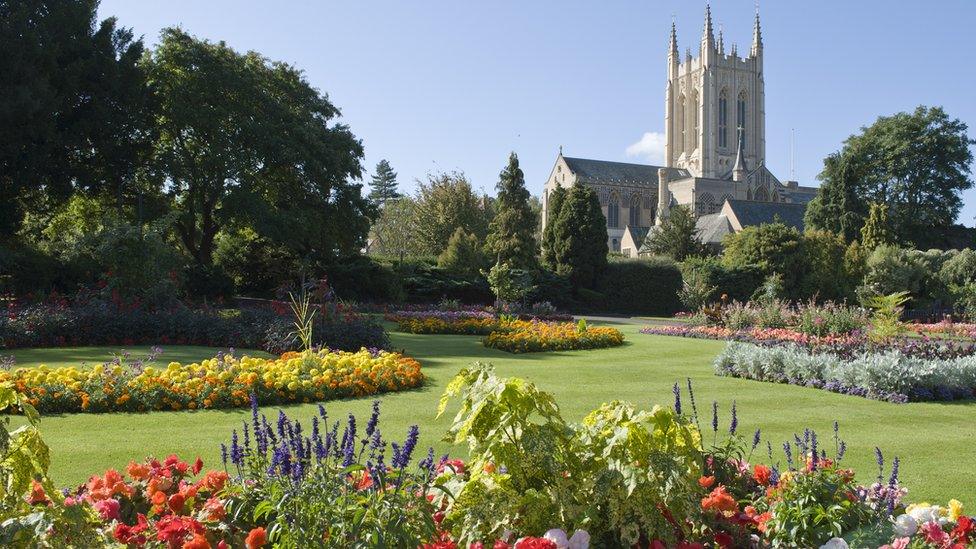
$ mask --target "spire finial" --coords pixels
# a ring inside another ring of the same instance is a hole
[[[562,156],[563,154],[563,147],[561,144],[559,147],[559,155]]]
[[[754,33],[751,54],[755,56],[761,53],[763,47],[761,30],[759,6],[759,0],[756,0],[755,5],[755,14]]]
[[[723,55],[725,54],[724,45],[724,40],[723,33],[724,29],[722,24],[720,22],[719,27],[717,46],[718,52]]]
[[[676,58],[678,57],[678,51],[676,29],[675,16],[672,12],[672,24],[670,38],[669,50],[669,54],[672,55]]]
[[[743,155],[744,129],[740,124],[737,129],[737,149],[735,161],[732,171],[732,176],[734,181],[741,181],[745,179],[746,170]]]
[[[714,43],[714,38],[711,15],[710,8],[710,4],[706,3],[705,17],[705,21],[702,41],[709,43]]]

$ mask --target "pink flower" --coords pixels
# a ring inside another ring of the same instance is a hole
[[[908,537],[896,538],[891,544],[882,546],[878,549],[907,549],[910,543],[911,539]]]
[[[100,516],[102,520],[108,522],[108,521],[117,520],[120,518],[120,505],[119,501],[113,498],[106,499],[95,502],[93,506]]]
[[[938,546],[941,546],[947,543],[949,539],[948,534],[944,531],[939,523],[934,521],[930,521],[922,525],[921,530],[928,542]]]

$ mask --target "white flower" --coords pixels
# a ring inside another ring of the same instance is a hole
[[[557,549],[567,549],[569,545],[569,541],[567,537],[566,532],[561,529],[551,529],[545,533],[543,537],[553,542],[557,547]]]
[[[909,514],[916,522],[918,524],[929,522],[938,522],[941,517],[941,511],[939,506],[931,506],[919,505],[909,509]]]
[[[918,522],[910,514],[902,514],[895,519],[893,529],[897,537],[910,537],[916,533],[918,526]]]
[[[590,535],[584,530],[576,530],[569,540],[568,549],[589,549]]]
[[[820,549],[849,549],[849,545],[845,540],[841,538],[836,537],[831,539],[826,543],[821,546]]]

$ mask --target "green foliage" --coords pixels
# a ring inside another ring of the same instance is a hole
[[[707,276],[702,270],[691,269],[682,278],[682,287],[678,294],[679,299],[686,310],[693,312],[697,311],[707,304],[716,291],[717,287],[709,284]]]
[[[438,257],[437,263],[439,267],[450,272],[466,276],[476,276],[487,263],[480,243],[475,235],[466,232],[460,226],[451,237],[445,249]]]
[[[299,268],[298,258],[284,246],[274,243],[271,239],[259,235],[254,229],[245,226],[240,228],[230,228],[222,231],[217,235],[214,256],[215,264],[232,279],[235,289],[242,295],[257,297],[273,297],[275,289],[294,277]]]
[[[807,297],[815,297],[821,300],[841,300],[853,298],[856,286],[860,281],[859,272],[849,272],[849,266],[845,261],[848,249],[842,237],[828,231],[808,230],[803,235],[803,254],[806,267],[799,282],[798,296]]]
[[[871,202],[868,216],[861,230],[861,243],[868,250],[873,250],[878,247],[884,245],[893,245],[895,237],[891,230],[890,223],[888,216],[888,206],[882,203]]]
[[[658,316],[669,316],[681,309],[678,294],[682,287],[682,275],[674,261],[666,257],[647,258],[613,261],[608,264],[601,277],[596,290],[603,295],[597,306],[600,311],[643,314]]]
[[[781,275],[786,293],[791,296],[798,291],[798,284],[804,275],[806,264],[804,258],[802,236],[797,229],[778,223],[746,227],[741,232],[727,236],[722,257],[722,263],[728,267],[756,266],[765,278],[775,273]]]
[[[541,256],[543,266],[547,269],[554,271],[557,269],[556,257],[556,242],[555,231],[556,223],[561,213],[563,204],[568,194],[568,190],[564,187],[558,185],[548,196],[546,225],[542,235]]]
[[[388,303],[400,301],[404,296],[404,282],[400,277],[395,269],[388,265],[383,264],[368,257],[352,256],[321,267],[325,271],[329,284],[338,299],[372,303]]]
[[[678,261],[682,261],[689,257],[706,255],[707,249],[700,239],[700,231],[696,225],[696,219],[693,212],[688,206],[680,205],[671,208],[669,214],[661,224],[653,228],[649,233],[640,251],[670,257]]]
[[[925,307],[943,298],[946,291],[939,276],[943,262],[949,257],[946,253],[936,250],[926,252],[889,246],[880,246],[870,253],[865,263],[865,274],[862,285],[857,292],[862,299],[877,295],[886,295],[906,290],[911,296],[911,306],[916,307]]]
[[[900,317],[904,309],[904,305],[910,300],[910,294],[906,291],[883,295],[872,296],[866,299],[866,305],[872,310],[871,325],[869,336],[873,341],[884,342],[901,333],[902,329]]]
[[[254,227],[257,232],[296,251],[301,256],[312,255],[326,259],[358,252],[364,245],[373,205],[361,195],[361,185],[349,183],[361,174],[362,145],[344,125],[333,123],[339,111],[307,81],[301,71],[287,64],[271,62],[253,51],[242,55],[225,44],[197,39],[178,29],[164,29],[158,45],[144,61],[159,106],[156,124],[161,135],[155,146],[156,170],[167,182],[166,189],[177,211],[176,232],[187,253],[198,263],[211,264],[217,232],[234,221]]]
[[[758,267],[751,265],[735,266],[731,267],[726,265],[717,257],[690,257],[680,264],[684,278],[700,276],[716,290],[707,296],[706,302],[716,301],[724,295],[727,301],[748,301],[763,281],[763,276]]]
[[[568,193],[564,200],[553,229],[553,248],[557,274],[568,277],[575,288],[593,288],[607,264],[608,249],[605,217],[602,212],[597,195],[593,189],[577,182]]]
[[[828,158],[819,177],[823,183],[808,213],[810,227],[831,230],[851,240],[856,237],[856,227],[862,226],[868,215],[868,204],[872,202],[889,204],[890,229],[896,242],[913,243],[927,242],[933,232],[944,232],[955,221],[962,204],[960,193],[974,185],[970,177],[973,155],[967,125],[958,119],[951,119],[942,108],[920,106],[913,111],[882,117],[845,141],[843,149]]]
[[[369,251],[370,255],[382,255],[394,257],[401,262],[408,256],[415,256],[418,247],[414,235],[414,219],[416,203],[411,197],[401,197],[394,199],[387,199],[381,209],[370,230],[370,242]]]
[[[24,212],[56,207],[77,188],[115,197],[121,203],[132,203],[137,194],[133,179],[145,164],[152,133],[150,96],[140,62],[144,46],[129,29],[117,27],[115,18],[98,21],[98,3],[91,0],[71,0],[52,3],[38,0],[3,2],[0,43],[5,54],[0,59],[4,91],[0,96],[0,241],[10,239],[19,228]]]
[[[531,273],[525,270],[513,268],[508,262],[495,264],[487,273],[482,273],[487,279],[490,286],[498,301],[505,303],[523,303],[525,299],[533,290]]]
[[[375,174],[371,177],[369,198],[375,203],[380,206],[384,205],[388,200],[401,198],[402,196],[397,189],[397,175],[386,159],[381,159],[376,166]]]
[[[487,254],[498,263],[511,263],[513,267],[521,269],[531,269],[537,265],[537,245],[535,233],[538,220],[529,203],[530,195],[525,186],[523,171],[519,168],[518,156],[514,152],[510,154],[508,166],[501,172],[497,187],[498,195],[494,205],[494,217],[490,224],[485,246]]]
[[[868,509],[855,499],[849,498],[848,494],[856,493],[858,486],[851,474],[848,478],[830,468],[823,467],[805,474],[790,474],[790,480],[779,493],[780,500],[770,506],[771,520],[767,523],[769,539],[773,546],[816,547],[831,538],[838,537],[870,519]]]
[[[686,516],[699,506],[694,495],[701,461],[701,437],[690,421],[668,408],[655,407],[648,413],[616,400],[588,414],[581,424],[567,424],[552,395],[519,378],[498,379],[492,366],[479,363],[461,371],[447,387],[437,413],[444,414],[451,397],[459,397],[460,407],[445,438],[452,444],[468,444],[470,479],[448,486],[457,497],[448,506],[445,522],[462,543],[497,538],[505,527],[530,535],[540,535],[555,526],[568,530],[584,528],[591,534],[593,546],[630,546],[642,539],[658,539],[674,543],[675,531],[657,509],[663,505],[677,516]]]
[[[428,174],[427,181],[418,181],[417,197],[412,219],[413,233],[417,254],[439,255],[446,247],[450,238],[458,228],[476,236],[481,241],[487,236],[488,216],[483,199],[477,195],[464,174],[460,172]]]
[[[126,224],[110,226],[96,236],[92,246],[92,252],[103,273],[107,291],[114,292],[127,301],[137,300],[149,306],[168,305],[176,298],[179,286],[178,277],[181,259],[165,239],[166,221],[162,220],[145,228]]]

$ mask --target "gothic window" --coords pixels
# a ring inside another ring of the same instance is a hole
[[[720,94],[718,106],[718,143],[720,147],[728,147],[728,95],[726,90],[722,90]]]
[[[618,193],[614,192],[610,195],[607,207],[607,223],[610,228],[619,228],[619,198]]]
[[[742,136],[741,138],[743,147],[745,147],[746,110],[746,94],[743,90],[739,95],[737,103],[737,127],[742,129]]]
[[[699,132],[699,124],[698,95],[697,91],[692,94],[690,107],[691,111],[692,127],[692,133],[691,138],[692,142],[689,148],[693,152],[697,147]]]
[[[756,190],[754,194],[754,200],[759,201],[769,201],[769,197],[768,192],[765,186],[759,186]]]
[[[678,136],[679,138],[677,152],[681,153],[684,149],[684,146],[686,134],[685,129],[685,99],[684,94],[678,97],[677,108],[677,118]]]
[[[635,193],[632,197],[629,210],[629,223],[631,227],[637,227],[641,226],[641,196],[639,193]]]
[[[612,238],[612,249],[611,251],[615,252],[619,252],[620,250],[620,246],[618,241],[615,237],[613,240]]]
[[[706,192],[699,195],[697,202],[697,214],[700,215],[711,214],[718,211],[713,194]]]

